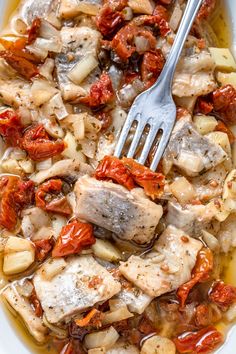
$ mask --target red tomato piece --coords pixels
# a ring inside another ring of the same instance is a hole
[[[212,326],[209,326],[198,331],[188,332],[183,333],[173,340],[179,353],[200,354],[206,354],[210,353],[217,348],[221,344],[223,343],[223,335]]]
[[[144,54],[141,66],[141,75],[142,79],[145,83],[146,87],[149,87],[153,85],[157,79],[161,72],[165,63],[165,59],[160,49],[159,49],[154,52],[147,52]]]
[[[104,158],[98,166],[96,170],[95,175],[96,179],[100,180],[104,180],[111,179],[119,184],[124,186],[125,187],[129,190],[133,189],[135,186],[133,179],[130,172],[127,169],[122,162],[122,161],[115,157],[107,156],[104,157]]]
[[[209,293],[209,300],[215,303],[219,306],[225,308],[229,307],[231,305],[235,302],[236,302],[236,287],[226,284],[222,281],[220,281],[215,283]]]
[[[18,177],[10,176],[8,177],[2,177],[0,180],[0,225],[5,228],[9,230],[14,230],[17,222],[17,209],[14,198],[14,193],[16,192],[19,179]]]
[[[14,111],[9,109],[0,114],[0,134],[5,140],[7,144],[14,147],[21,146],[21,142],[23,126],[22,126],[20,118]]]
[[[136,162],[135,160],[127,158],[123,158],[122,161],[130,173],[134,180],[136,184],[144,188],[145,193],[153,199],[160,197],[162,195],[165,183],[165,178],[163,174],[151,171],[149,168],[142,165]]]
[[[32,305],[34,309],[35,315],[38,317],[42,317],[43,313],[43,310],[40,302],[37,296],[35,289],[34,288],[30,296],[29,300]]]
[[[41,262],[45,260],[52,249],[54,245],[54,241],[51,237],[51,239],[45,239],[34,241],[35,249],[36,259]]]
[[[19,180],[16,191],[14,194],[14,198],[15,202],[20,208],[24,208],[33,204],[34,202],[34,197],[35,193],[34,192],[35,186],[33,181],[32,180],[26,181],[21,181]]]
[[[65,148],[65,143],[61,139],[55,140],[50,140],[49,136],[43,126],[44,125],[37,125],[33,126],[26,131],[23,138],[22,146],[27,152],[31,159],[35,161],[40,161],[57,155],[61,153]]]
[[[200,20],[207,19],[213,12],[215,8],[216,4],[216,0],[204,0],[202,4],[197,17],[199,21]]]
[[[236,89],[231,85],[228,85],[221,87],[213,92],[212,96],[214,109],[226,123],[234,124],[236,121]]]
[[[66,198],[66,197],[61,194],[63,184],[61,180],[59,179],[53,179],[44,183],[40,186],[36,192],[35,197],[36,201],[36,205],[44,210],[62,214],[65,215],[70,215],[72,212],[72,210],[69,203]]]
[[[99,31],[105,36],[111,35],[118,27],[123,21],[124,19],[123,13],[119,11],[115,11],[109,6],[104,6],[99,13],[96,18],[96,24]]]
[[[93,228],[91,224],[79,222],[78,221],[74,221],[69,224],[63,227],[60,234],[52,253],[52,257],[61,257],[69,255],[78,253],[94,244],[96,240],[93,235]]]
[[[213,255],[210,249],[206,248],[202,248],[199,252],[197,258],[195,266],[193,269],[192,274],[192,279],[188,282],[180,286],[177,292],[177,296],[179,297],[181,307],[184,307],[185,304],[190,291],[191,291],[194,286],[198,283],[206,281],[209,279],[210,272],[212,271],[213,267]]]
[[[21,56],[19,56],[9,51],[1,51],[0,53],[0,57],[4,58],[7,63],[22,76],[26,79],[29,80],[39,74],[39,72],[37,66],[33,63],[27,59]]]
[[[91,107],[98,107],[98,106],[106,104],[112,100],[114,96],[114,93],[111,80],[108,74],[107,73],[103,73],[100,77],[100,79],[91,86],[89,95],[80,99],[80,102],[88,105]]]
[[[197,113],[200,112],[198,113],[208,114],[213,111],[214,105],[213,107],[213,103],[209,100],[205,99],[207,98],[199,97],[201,98],[198,98],[196,106],[196,109],[195,109]]]
[[[40,18],[35,18],[32,23],[31,27],[29,29],[28,33],[28,37],[27,44],[29,45],[33,43],[39,36],[40,31],[41,23],[42,22]]]
[[[111,43],[111,46],[113,49],[121,59],[125,61],[129,59],[134,52],[136,51],[136,47],[134,43],[135,36],[136,37],[143,37],[147,39],[149,43],[150,50],[154,50],[156,45],[156,39],[152,33],[148,30],[137,26],[134,24],[129,24],[118,30],[120,31],[116,34]]]

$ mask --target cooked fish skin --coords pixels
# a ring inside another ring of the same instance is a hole
[[[144,244],[150,242],[154,236],[156,227],[163,213],[161,206],[149,200],[144,193],[142,189],[138,188],[129,191],[124,187],[111,182],[99,181],[94,178],[84,176],[78,180],[75,186],[75,192],[77,196],[77,209],[76,214],[78,218],[88,221],[94,224],[105,228],[111,231],[122,239],[131,240],[140,244]]]
[[[110,273],[103,267],[90,255],[84,255],[82,256],[77,256],[67,259],[67,265],[64,270],[49,281],[44,279],[40,269],[36,271],[33,280],[36,292],[46,316],[47,320],[51,323],[58,323],[71,318],[75,314],[79,313],[93,306],[97,303],[104,302],[112,297],[120,291],[121,287],[120,283],[114,279]]]
[[[200,241],[187,236],[185,232],[170,225],[165,230],[156,243],[154,247],[155,251],[148,255],[142,258],[139,256],[132,255],[126,262],[121,262],[119,269],[123,276],[151,297],[157,297],[161,295],[177,289],[181,285],[191,279],[191,272],[195,264],[197,255],[203,245]],[[188,239],[186,243],[186,238]]]
[[[16,288],[13,283],[7,287],[2,291],[2,295],[15,311],[20,315],[24,322],[27,328],[30,333],[38,343],[45,343],[46,337],[48,330],[43,323],[42,319],[36,316],[32,307],[28,300],[22,296],[17,292]]]
[[[214,211],[213,213],[212,208],[208,208],[207,205],[187,205],[183,207],[179,204],[177,202],[173,202],[169,201],[168,204],[168,211],[166,217],[166,225],[172,225],[179,229],[183,230],[185,232],[189,235],[197,238],[201,236],[201,230],[206,229],[210,223],[214,216]]]
[[[169,160],[185,174],[188,176],[193,177],[198,175],[218,165],[224,161],[227,157],[226,153],[220,146],[213,143],[206,137],[199,134],[191,122],[184,118],[182,118],[176,123],[164,156],[165,160]]]
[[[86,55],[91,54],[96,58],[98,51],[100,42],[101,34],[97,31],[89,27],[83,26],[81,27],[76,27],[72,28],[68,27],[63,27],[61,30],[61,37],[63,45],[61,53],[56,56],[55,63],[57,71],[57,76],[60,88],[62,92],[63,98],[66,100],[73,101],[77,99],[82,96],[86,95],[87,91],[86,92],[87,87],[83,87],[83,85],[75,85],[67,76],[71,69]],[[91,73],[85,81],[89,81]],[[95,81],[96,77],[92,80]]]

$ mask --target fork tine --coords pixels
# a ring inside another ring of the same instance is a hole
[[[134,121],[132,114],[129,113],[126,120],[121,132],[120,137],[118,141],[117,145],[115,149],[114,156],[120,158],[121,154],[127,138],[132,125]]]
[[[163,133],[161,137],[160,141],[158,145],[157,150],[152,161],[150,168],[151,170],[156,171],[157,167],[164,152],[169,140],[171,133],[171,131],[168,132],[170,133],[165,134],[165,129],[163,129]]]
[[[139,163],[141,164],[145,164],[146,161],[149,153],[152,147],[154,141],[157,135],[157,134],[161,127],[162,122],[160,122],[160,124],[155,126],[151,126],[150,130],[144,145],[141,155],[138,160]]]
[[[139,120],[136,129],[132,142],[127,155],[128,158],[133,158],[137,149],[139,143],[141,139],[143,132],[144,129],[146,125],[146,121],[142,122],[144,121]]]

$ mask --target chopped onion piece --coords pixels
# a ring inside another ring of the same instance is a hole
[[[69,73],[68,76],[71,81],[77,85],[79,85],[94,69],[98,66],[98,62],[94,55],[90,54],[81,59],[72,69]]]
[[[120,251],[115,247],[108,241],[99,239],[97,239],[95,244],[91,247],[93,251],[95,256],[97,256],[97,257],[107,261],[119,261],[122,257]]]
[[[17,292],[22,296],[26,297],[26,298],[30,297],[31,294],[34,288],[31,282],[27,279],[24,279],[16,283]]]
[[[177,199],[179,203],[184,204],[194,199],[196,195],[196,192],[192,184],[184,177],[179,177],[181,178],[177,178],[170,186],[170,189],[172,193]]]
[[[171,29],[175,32],[177,29],[180,23],[183,13],[178,0],[177,2],[176,0],[175,6],[174,4],[174,9],[172,13],[171,17],[169,21],[169,25]]]
[[[118,332],[116,331],[114,327],[111,326],[109,329],[102,331],[91,333],[85,336],[84,344],[87,349],[91,349],[99,347],[105,347],[107,349],[111,348],[116,342],[118,340],[119,336]]]
[[[133,317],[133,315],[128,309],[126,305],[121,307],[120,308],[115,310],[111,312],[105,313],[105,316],[103,320],[102,321],[104,325],[113,324],[111,323],[117,322]]]
[[[52,97],[50,101],[46,104],[43,106],[47,106],[45,108],[48,112],[49,116],[52,115],[52,116],[54,115],[60,120],[61,120],[67,117],[69,113],[68,112],[66,108],[62,99],[61,93],[57,93],[54,97]]]
[[[200,134],[204,135],[214,131],[218,123],[214,116],[199,115],[195,115],[193,118],[194,123],[196,127],[196,128]]]
[[[218,251],[219,249],[219,242],[216,237],[212,235],[212,234],[205,230],[202,230],[203,238],[203,239],[209,248],[213,251]]]
[[[66,339],[68,336],[68,332],[67,330],[57,326],[53,325],[50,323],[48,321],[44,313],[43,318],[43,322],[45,326],[51,330],[51,335],[56,337],[60,339]]]
[[[64,139],[64,141],[67,145],[67,148],[63,151],[62,155],[68,158],[75,159],[82,162],[85,162],[85,158],[82,152],[79,150],[77,140],[76,142],[75,138],[72,133],[68,131]]]
[[[36,166],[36,168],[38,171],[45,170],[49,169],[52,165],[52,158],[48,158],[50,159],[47,159],[37,163]]]
[[[125,7],[122,11],[122,15],[123,13],[124,19],[125,21],[129,21],[132,20],[133,16],[133,12],[131,8],[132,7],[127,7],[129,6]]]
[[[142,36],[138,36],[136,37],[135,37],[134,41],[136,48],[137,52],[140,53],[144,53],[150,49],[150,45],[148,39]]]
[[[234,303],[234,304],[230,306],[230,307],[224,315],[226,319],[230,322],[234,321],[236,318],[236,303]]]
[[[54,236],[56,239],[58,238],[62,228],[63,227],[67,224],[67,220],[66,218],[62,216],[57,214],[57,215],[55,214],[52,220],[52,227],[54,231]]]
[[[64,258],[51,258],[47,261],[46,261],[40,269],[41,274],[44,279],[46,280],[50,280],[65,269],[67,265],[66,260],[65,262]]]
[[[52,74],[54,69],[55,63],[53,59],[49,58],[47,58],[43,64],[41,66],[39,70],[40,75],[46,78],[47,80],[52,81],[53,81],[53,78]]]

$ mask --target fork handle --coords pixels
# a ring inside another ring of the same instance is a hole
[[[183,48],[185,42],[190,31],[198,11],[203,0],[188,0],[186,8],[183,16],[177,33],[169,55],[161,74],[157,81],[151,89],[155,89],[156,85],[160,86],[161,82],[164,81],[166,87],[171,88],[172,83],[176,67]]]

